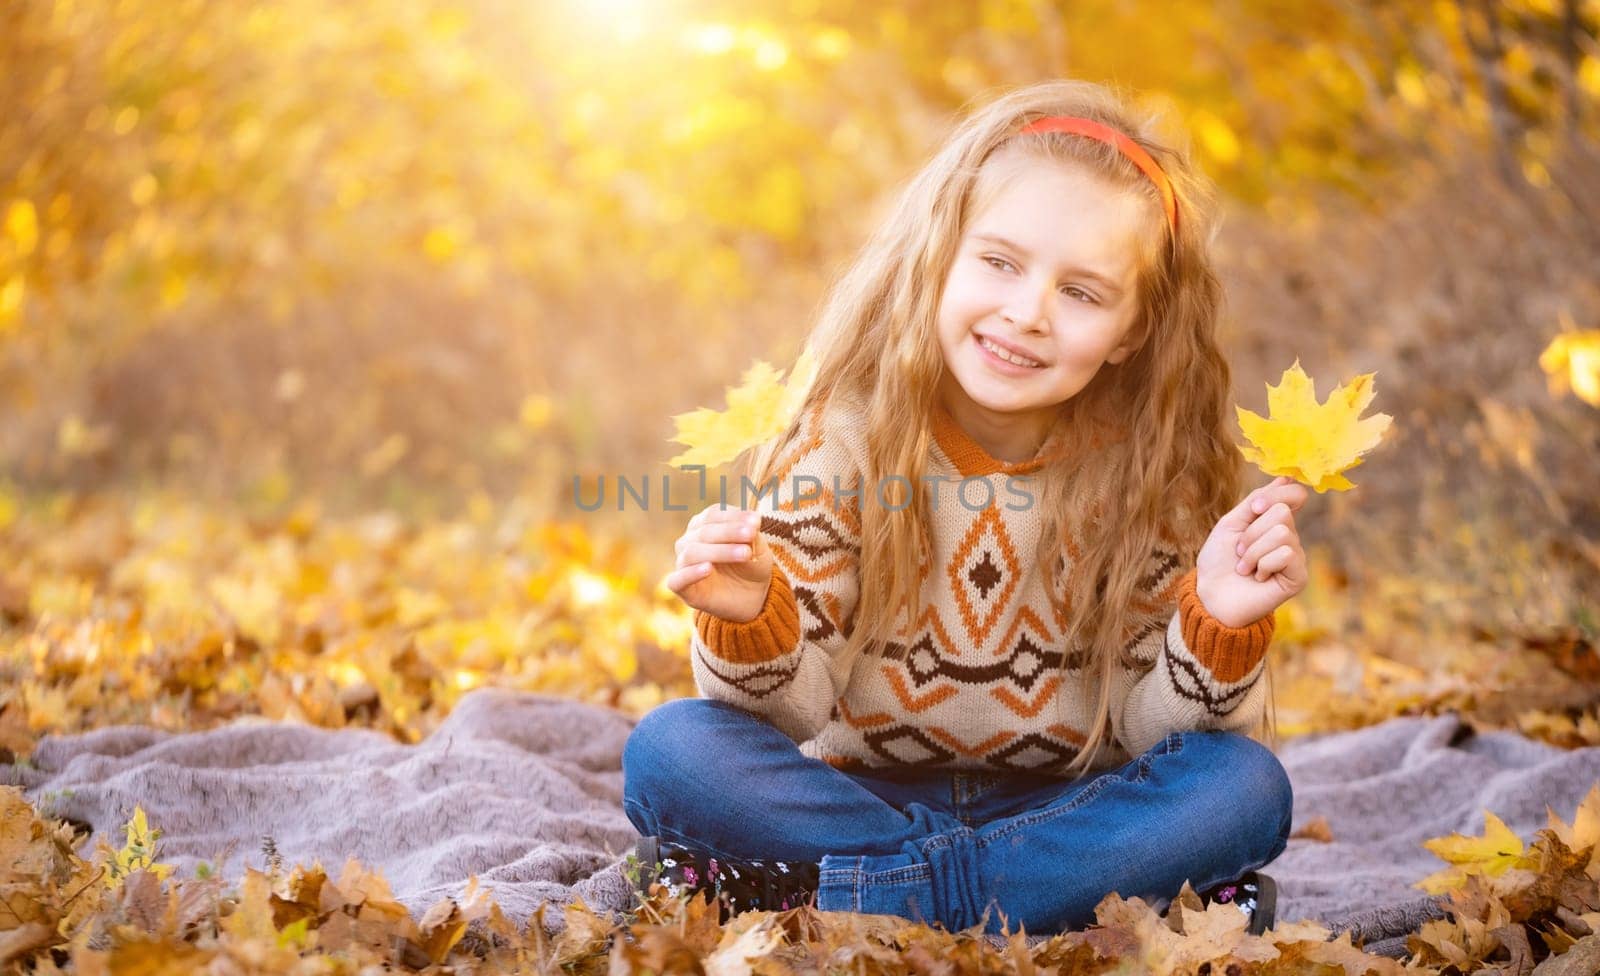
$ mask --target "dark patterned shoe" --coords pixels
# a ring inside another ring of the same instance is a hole
[[[1198,894],[1204,904],[1218,903],[1233,904],[1246,914],[1249,919],[1248,933],[1260,936],[1275,923],[1276,885],[1270,876],[1257,872],[1249,872],[1236,879],[1218,885]]]
[[[782,911],[813,902],[818,886],[819,866],[815,863],[773,860],[733,860],[721,858],[653,836],[645,836],[636,844],[635,853],[641,872],[637,889],[642,897],[653,882],[660,881],[674,896],[691,895],[707,890],[720,905],[720,920],[724,922],[732,915],[752,910]]]

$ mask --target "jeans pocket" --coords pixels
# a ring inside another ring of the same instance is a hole
[[[1135,774],[1130,781],[1138,784],[1147,779],[1154,762],[1158,757],[1179,754],[1184,750],[1184,732],[1171,732],[1159,743],[1140,756],[1136,762]]]

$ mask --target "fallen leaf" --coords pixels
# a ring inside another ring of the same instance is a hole
[[[1291,839],[1305,839],[1325,843],[1331,843],[1334,839],[1326,817],[1318,815],[1290,835]]]
[[[138,871],[149,871],[159,879],[164,879],[174,869],[171,865],[156,863],[161,832],[150,827],[142,807],[136,805],[133,815],[125,825],[125,844],[122,849],[113,853],[107,864],[105,884],[113,888],[121,884],[125,878]]]
[[[770,923],[770,917],[734,937],[732,928],[724,938],[725,944],[705,958],[704,967],[705,976],[748,976],[751,972],[751,962],[767,955],[782,942],[782,929]]]
[[[52,927],[38,922],[28,922],[20,926],[0,933],[0,964],[8,963],[59,941],[55,931]]]
[[[1513,868],[1526,866],[1523,842],[1493,812],[1485,810],[1485,834],[1479,838],[1458,834],[1423,841],[1424,847],[1452,865],[1418,882],[1414,885],[1431,894],[1441,894],[1460,887],[1470,874],[1500,875]]]
[[[1570,826],[1558,818],[1553,810],[1547,806],[1547,816],[1549,827],[1570,850],[1577,853],[1593,848],[1600,839],[1600,783],[1596,783],[1579,804],[1574,814],[1573,822]]]

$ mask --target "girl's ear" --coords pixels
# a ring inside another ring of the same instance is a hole
[[[1136,317],[1125,329],[1117,345],[1107,354],[1106,362],[1113,365],[1120,364],[1132,356],[1142,345],[1147,336],[1148,329],[1144,327],[1144,323]]]
[[[1128,335],[1115,347],[1107,354],[1106,363],[1114,365],[1119,364],[1126,360],[1136,351],[1139,345],[1132,336],[1131,328]]]

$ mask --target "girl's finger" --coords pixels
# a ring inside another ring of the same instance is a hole
[[[721,511],[714,511],[707,515],[704,525],[741,524],[746,524],[758,526],[760,522],[760,516],[757,512],[733,508]]]
[[[667,588],[674,593],[682,597],[686,589],[709,575],[712,567],[704,562],[679,568],[666,575],[665,581]]]
[[[744,544],[718,544],[695,542],[687,545],[679,556],[679,566],[684,567],[692,564],[705,562],[714,563],[741,563],[750,560],[752,551],[751,546]]]
[[[1287,569],[1293,560],[1295,555],[1294,549],[1288,545],[1283,545],[1272,550],[1258,562],[1254,578],[1258,581],[1265,581],[1275,574]]]
[[[734,520],[754,514],[734,506],[717,503],[703,509],[690,519],[689,526],[695,527],[709,523]]]
[[[759,530],[746,520],[729,520],[703,525],[693,538],[685,539],[686,543],[698,542],[709,543],[729,543],[748,542],[754,539]]]
[[[1228,512],[1218,524],[1241,531],[1245,529],[1254,519],[1279,501],[1283,501],[1293,509],[1297,509],[1303,505],[1307,495],[1305,487],[1283,475],[1269,483],[1247,494],[1234,509]]]
[[[1247,549],[1271,529],[1277,525],[1288,523],[1292,525],[1292,512],[1288,505],[1280,503],[1274,505],[1253,520],[1241,533],[1240,539],[1235,548],[1236,555],[1243,555]]]
[[[1296,537],[1291,526],[1280,523],[1271,527],[1252,543],[1240,557],[1240,561],[1246,568],[1252,570],[1260,559],[1279,546],[1293,543]]]
[[[1282,479],[1251,493],[1239,507],[1251,515],[1259,515],[1278,502],[1282,502],[1294,510],[1299,510],[1309,498],[1309,491],[1303,484],[1287,479]]]

